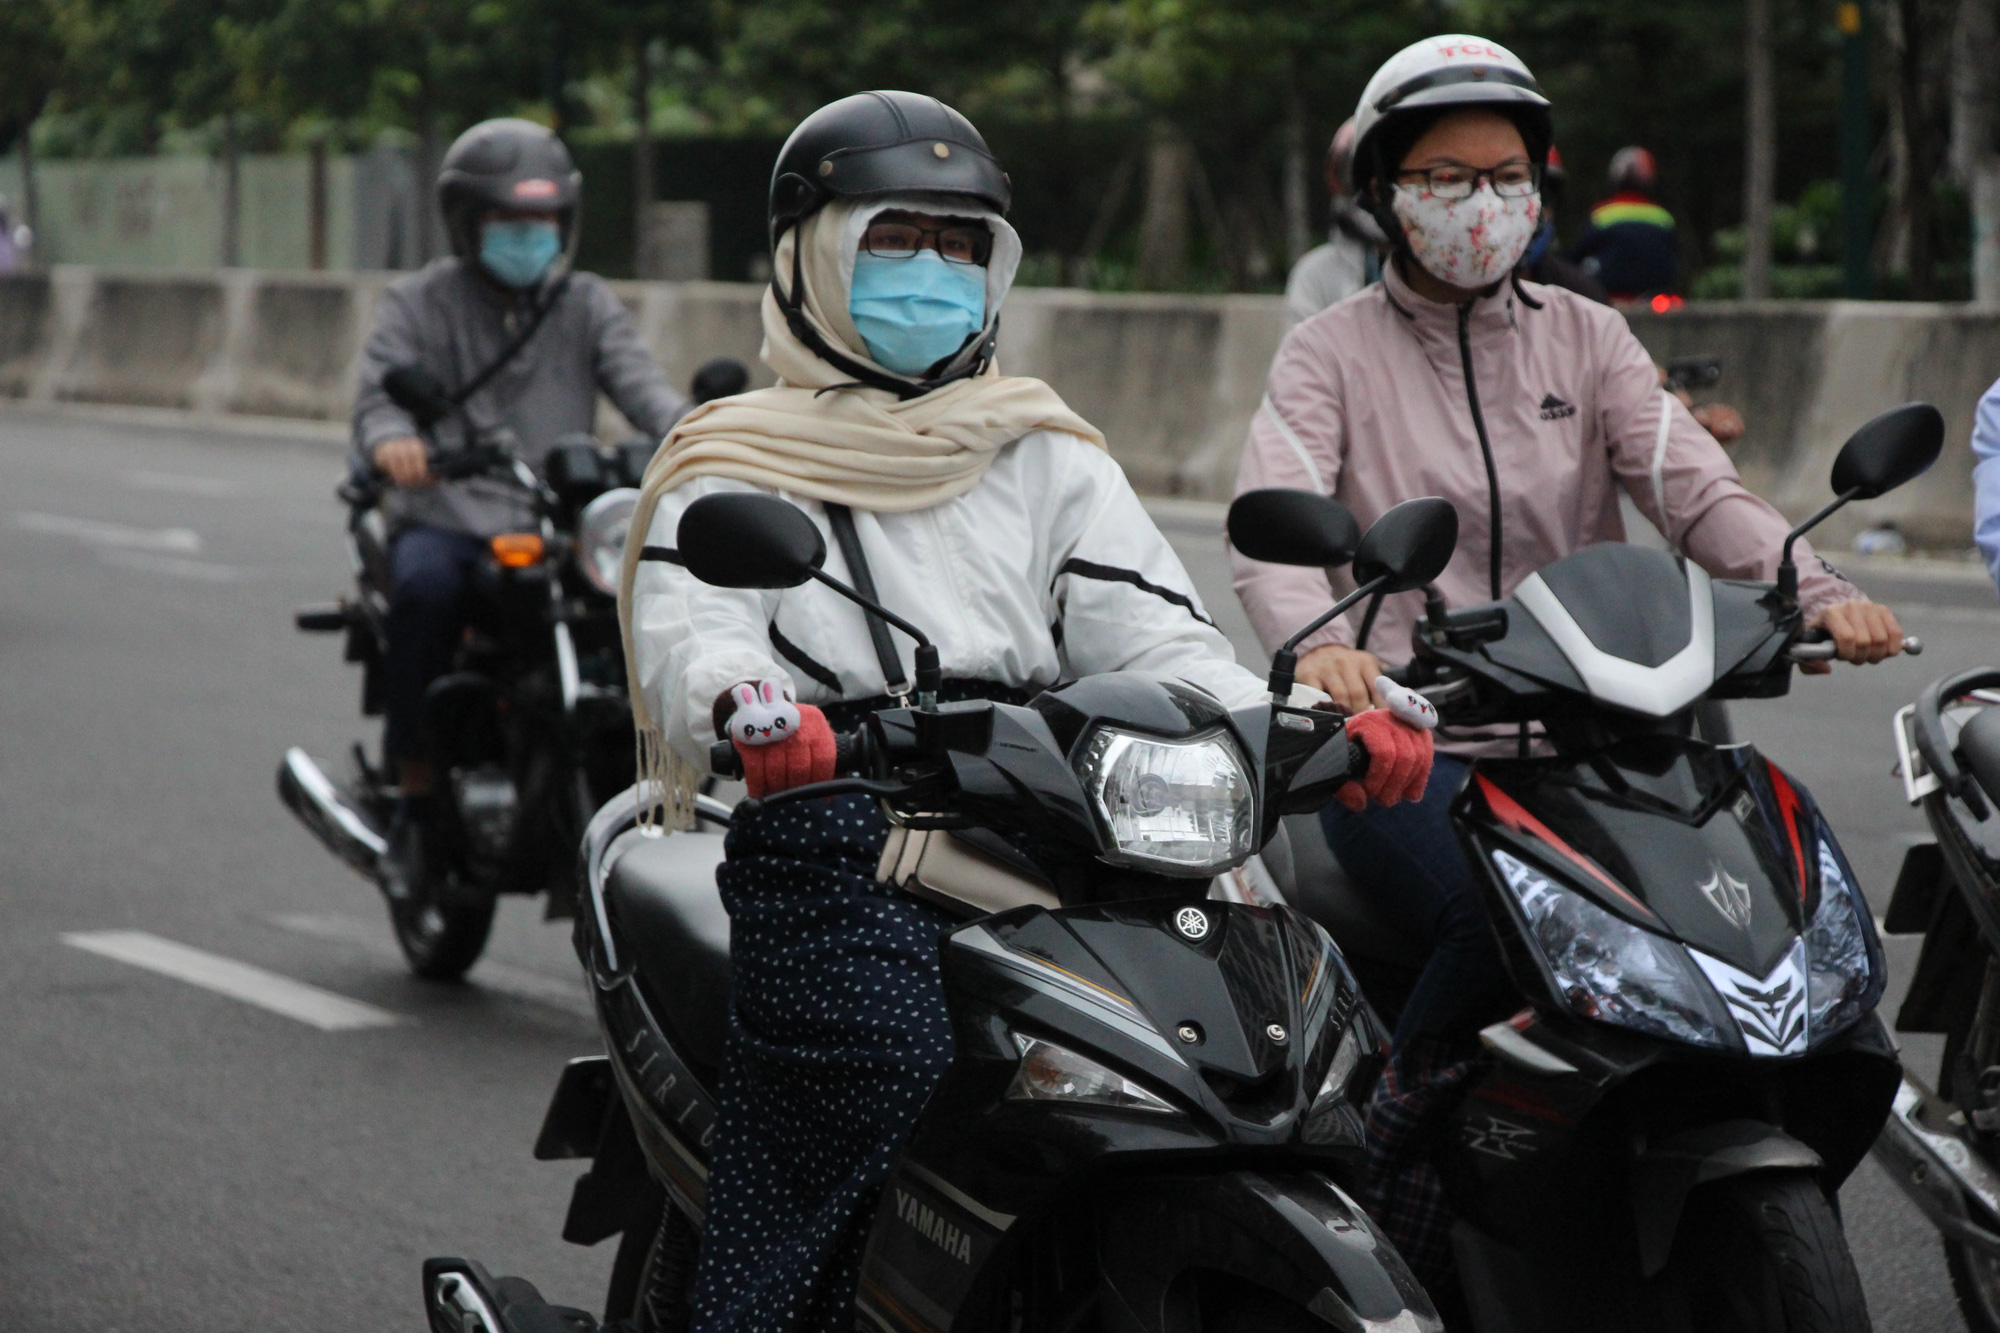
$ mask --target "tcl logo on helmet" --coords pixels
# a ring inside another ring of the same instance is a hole
[[[516,183],[512,188],[511,194],[518,199],[545,199],[555,197],[560,191],[556,182],[545,179],[528,179]]]
[[[1439,56],[1444,59],[1473,58],[1506,61],[1509,57],[1490,45],[1455,44],[1437,48]]]

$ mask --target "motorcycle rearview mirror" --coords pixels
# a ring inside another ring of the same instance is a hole
[[[1352,561],[1356,588],[1291,638],[1274,654],[1269,686],[1273,702],[1283,703],[1289,698],[1295,679],[1298,644],[1359,601],[1374,594],[1400,593],[1427,586],[1441,573],[1457,547],[1458,523],[1455,507],[1442,497],[1422,497],[1402,502],[1383,514],[1354,547]],[[1232,505],[1232,541],[1235,509]]]
[[[696,372],[690,384],[690,397],[694,404],[699,405],[721,398],[734,396],[745,391],[749,382],[749,371],[743,363],[733,358],[719,357],[704,363]]]
[[[1944,436],[1943,414],[1930,403],[1914,402],[1881,413],[1856,430],[1842,447],[1832,468],[1831,483],[1836,498],[1786,535],[1778,571],[1778,593],[1788,601],[1796,601],[1797,573],[1792,554],[1795,541],[1853,499],[1872,500],[1922,475],[1940,455]]]
[[[1226,524],[1229,540],[1234,549],[1251,560],[1284,565],[1329,568],[1349,563],[1361,538],[1360,526],[1350,511],[1338,501],[1317,492],[1285,488],[1268,488],[1244,492],[1229,507]]]
[[[392,401],[416,422],[420,430],[428,431],[454,411],[456,406],[447,390],[432,372],[420,365],[406,365],[392,368],[383,377],[382,388]]]
[[[800,508],[777,496],[759,492],[726,492],[699,497],[682,513],[671,558],[703,583],[726,588],[776,590],[797,587],[810,580],[821,583],[915,640],[915,687],[921,707],[934,709],[942,675],[938,650],[921,629],[823,571],[827,545],[817,524]]]
[[[1459,524],[1454,506],[1448,500],[1436,496],[1411,499],[1393,507],[1372,525],[1357,547],[1353,559],[1353,572],[1357,583],[1378,584],[1382,593],[1399,593],[1427,586],[1442,572],[1456,548]]]
[[[1872,500],[1909,482],[1928,469],[1940,454],[1944,436],[1944,420],[1939,409],[1927,403],[1911,403],[1882,413],[1858,429],[1843,446],[1832,469],[1832,487],[1836,494],[1856,499]]]
[[[793,588],[812,579],[826,560],[826,548],[822,532],[802,510],[777,496],[755,492],[730,492],[704,496],[691,503],[681,516],[676,537],[681,562],[696,579],[716,587],[770,590]]]

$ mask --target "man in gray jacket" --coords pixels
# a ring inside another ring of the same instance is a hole
[[[414,873],[409,851],[416,810],[434,781],[420,728],[424,690],[446,670],[462,628],[466,582],[495,534],[534,529],[534,509],[513,485],[491,477],[440,482],[431,475],[417,423],[384,392],[383,379],[395,367],[421,367],[451,391],[474,435],[507,430],[518,455],[536,467],[559,436],[592,430],[600,390],[639,431],[658,440],[688,407],[642,344],[626,309],[599,278],[569,270],[582,178],[551,131],[527,121],[500,118],[467,130],[446,153],[437,191],[454,253],[389,286],[362,354],[353,430],[358,462],[394,483],[383,505],[395,529],[388,639],[382,674],[386,720],[384,750],[404,794],[390,873]],[[439,428],[441,448],[463,446],[464,425],[449,418]]]

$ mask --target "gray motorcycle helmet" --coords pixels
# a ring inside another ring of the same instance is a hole
[[[518,118],[497,118],[476,124],[460,135],[446,152],[437,182],[437,197],[453,253],[462,258],[476,257],[479,245],[477,231],[479,219],[490,212],[512,208],[555,213],[561,229],[565,254],[574,249],[583,178],[559,138],[544,126]]]

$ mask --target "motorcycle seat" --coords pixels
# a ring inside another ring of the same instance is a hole
[[[1290,904],[1325,928],[1346,955],[1413,971],[1421,970],[1429,954],[1419,941],[1386,920],[1376,906],[1359,892],[1332,852],[1317,814],[1287,816],[1281,823],[1289,855],[1266,855],[1266,864]]]
[[[710,1070],[720,1069],[726,1033],[730,974],[729,921],[716,885],[716,870],[724,858],[724,839],[721,833],[685,832],[659,838],[634,838],[610,868],[605,883],[606,900],[623,946],[630,950],[641,988],[656,1010],[656,1016],[688,1057]]]

